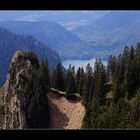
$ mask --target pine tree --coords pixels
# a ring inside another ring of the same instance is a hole
[[[140,86],[140,42],[138,45],[137,43],[136,49],[135,53],[136,51],[134,61],[135,64],[134,65],[135,71],[134,69],[135,74],[134,72],[135,86],[135,87],[137,90]]]
[[[73,95],[74,93],[73,81],[73,77],[71,73],[68,80],[68,82],[67,91],[66,89],[67,96]]]
[[[107,81],[112,81],[112,78],[115,72],[116,62],[116,57],[114,57],[111,55],[108,60],[107,65],[107,71],[106,69],[107,77]]]
[[[67,84],[66,88],[67,86],[66,91],[67,98],[75,97],[72,95],[74,95],[76,91],[76,87],[75,76],[75,70],[73,66],[72,69],[70,64],[69,70],[68,68],[66,79],[67,79]]]
[[[105,103],[106,96],[105,92],[105,88],[106,78],[105,68],[100,59],[99,60],[97,59],[95,63],[94,72],[94,81],[95,85],[94,88],[94,92],[95,96],[98,96],[100,101],[100,103],[101,105]]]
[[[47,95],[49,88],[49,83],[48,81],[49,79],[47,75],[48,75],[48,69],[46,61],[43,60],[41,63],[36,75],[36,78],[34,84],[34,91],[35,95],[31,98],[31,102],[28,108],[28,119],[29,127],[32,128],[47,128],[49,125],[49,111]]]
[[[79,94],[80,84],[81,72],[81,68],[79,67],[76,74],[76,92],[78,92]]]
[[[79,85],[79,91],[81,97],[83,95],[83,91],[84,79],[84,70],[82,66],[81,70],[80,74],[81,73]]]
[[[119,61],[116,66],[115,72],[114,76],[112,89],[113,95],[113,102],[116,103],[118,102],[116,101],[120,100],[118,99],[124,95],[121,95],[121,82],[123,81],[120,82],[121,77],[120,79],[121,74],[120,76],[121,71],[120,73],[120,67],[121,67],[119,63]]]
[[[134,58],[135,51],[133,45],[130,49],[130,59],[133,60]]]
[[[68,81],[71,74],[72,70],[71,64],[70,64],[68,69],[67,69],[65,81],[65,86],[66,84],[65,91],[67,89],[68,85]]]
[[[129,65],[130,59],[130,55],[129,48],[127,47],[125,47],[122,54],[120,58],[120,61],[117,61],[120,63],[119,76],[120,80],[119,78],[121,85],[123,83],[125,74],[126,67]]]
[[[42,63],[41,61],[40,67],[42,67],[43,71],[42,69],[43,76],[44,74],[43,80],[44,78],[44,83],[47,87],[49,90],[50,84],[50,75],[49,70],[48,61],[49,60],[46,59],[42,60]]]
[[[125,73],[125,77],[124,84],[126,92],[128,98],[132,97],[133,94],[134,96],[135,85],[133,77],[135,76],[133,76],[134,70],[133,72],[133,67],[132,62],[131,64],[127,66]]]
[[[84,79],[83,90],[83,94],[82,95],[83,99],[83,103],[85,106],[86,108],[90,100],[91,94],[90,96],[91,91],[92,79],[93,74],[92,72],[92,68],[89,63],[86,67],[86,72],[84,77],[85,81]]]
[[[90,90],[91,86],[92,82],[91,84],[93,74],[92,69],[92,68],[89,63],[86,68],[86,73],[88,81],[88,87]]]
[[[85,107],[89,106],[88,105],[88,103],[89,97],[88,99],[89,95],[89,94],[88,90],[89,92],[88,85],[88,80],[86,76],[85,74],[85,76],[82,90],[82,95],[83,101],[82,102]]]
[[[76,91],[76,80],[75,67],[73,65],[72,69],[72,73],[73,81],[73,89],[75,93]]]
[[[58,64],[54,70],[53,73],[53,87],[60,90],[64,91],[65,86],[64,83],[64,75],[62,69],[61,64]]]

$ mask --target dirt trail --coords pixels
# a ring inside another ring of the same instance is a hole
[[[50,106],[51,123],[51,128],[64,129],[80,129],[82,125],[82,121],[84,117],[85,111],[85,109],[83,105],[82,105],[80,101],[70,101],[65,98],[66,97],[61,97],[55,94],[51,93],[49,93],[48,96],[48,98]]]

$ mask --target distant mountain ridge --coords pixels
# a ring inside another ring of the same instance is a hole
[[[106,14],[102,17],[94,24],[79,27],[72,30],[72,32],[78,36],[79,36],[80,39],[90,45],[93,51],[97,51],[101,52],[101,57],[106,53],[111,54],[113,53],[114,55],[119,53],[122,49],[124,47],[127,45],[130,46],[139,42],[140,42],[140,12],[138,11],[113,11]]]
[[[122,47],[134,45],[140,41],[140,11],[109,11],[105,12],[98,14],[98,12],[94,15],[101,17],[94,21],[92,13],[86,11],[80,12],[82,13],[78,12],[73,18],[72,15],[77,12],[73,12],[69,11],[69,12],[51,12],[48,14],[53,16],[49,18],[45,18],[49,15],[33,13],[34,14],[28,14],[24,16],[22,14],[20,21],[0,21],[0,27],[4,27],[16,33],[21,34],[25,34],[23,35],[29,34],[33,35],[35,38],[45,43],[49,47],[58,52],[62,61],[69,59],[75,59],[88,60],[92,58],[100,58],[106,60],[111,54],[116,55],[124,48]],[[77,22],[76,15],[79,19],[82,19],[81,15],[85,15],[83,19],[85,19],[87,13],[87,19],[91,22],[85,25],[81,25],[69,31],[62,26],[61,25],[67,22],[74,23],[73,20]],[[30,16],[36,20],[37,18],[37,21],[27,21]],[[66,18],[65,20],[66,15],[69,15],[70,19]],[[53,17],[57,17],[56,21]],[[46,20],[54,20],[53,22]],[[62,21],[62,24],[57,24]],[[39,21],[43,19],[45,21]],[[62,14],[62,17],[59,15]]]
[[[90,24],[97,21],[101,17],[109,11],[84,11],[86,10],[78,11],[72,11],[68,10],[60,11],[46,11],[48,10],[42,11],[35,11],[31,10],[29,11],[1,11],[0,14],[0,21],[14,20],[19,21],[39,21],[44,20],[56,22],[58,23],[67,29],[70,30],[74,28],[79,26],[84,25]]]
[[[86,49],[87,48],[87,44],[82,41],[75,35],[70,32],[60,25],[54,22],[46,21],[33,22],[25,21],[2,21],[4,22],[0,22],[0,27],[3,27],[8,29],[12,31],[13,32],[20,34],[28,34],[32,35],[37,39],[40,41],[44,42],[46,45],[59,53],[61,59],[88,59],[93,57],[93,53]]]

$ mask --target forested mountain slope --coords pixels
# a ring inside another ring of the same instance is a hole
[[[44,44],[37,40],[33,37],[29,35],[26,36],[20,35],[13,33],[6,29],[2,28],[0,28],[0,83],[1,85],[4,81],[5,80],[8,68],[9,62],[14,53],[18,50],[27,51],[32,51],[36,53],[40,60],[42,58],[47,58],[49,65],[50,69],[53,69],[56,64],[61,63],[61,61],[58,54],[54,51]]]

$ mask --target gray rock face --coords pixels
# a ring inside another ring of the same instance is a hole
[[[21,61],[21,59],[22,53],[18,51],[19,52],[16,52],[11,61],[8,74],[7,77],[7,79],[4,85],[1,89],[0,91],[0,95],[2,100],[2,103],[4,107],[4,112],[3,129],[22,129],[27,128],[26,108],[26,101],[24,88],[25,80],[24,81],[25,72],[28,73],[30,73],[32,66],[29,60],[25,61]],[[25,68],[27,69],[24,69]]]

